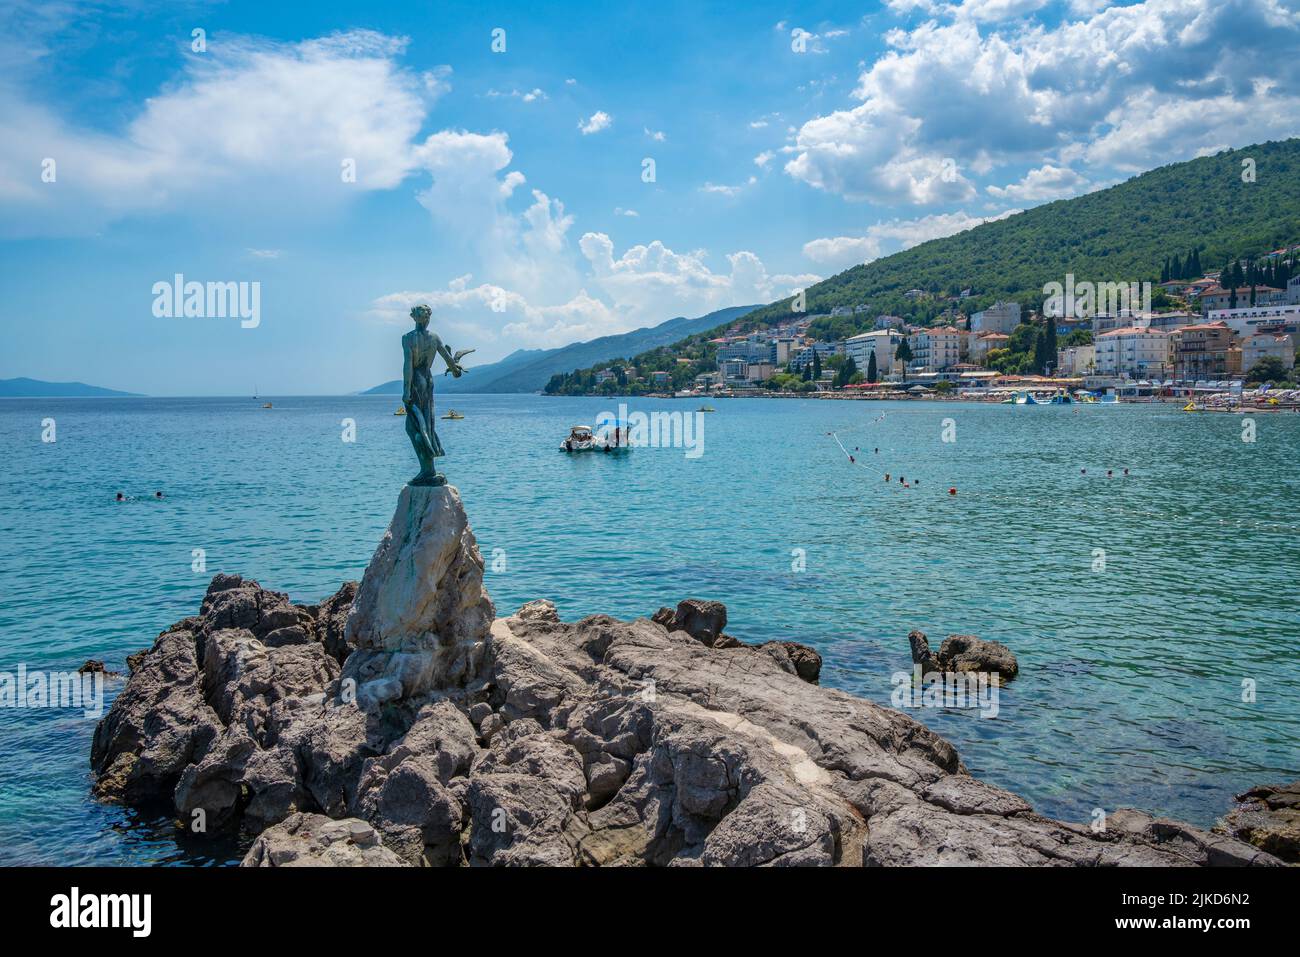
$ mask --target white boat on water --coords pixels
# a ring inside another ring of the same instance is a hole
[[[560,446],[560,451],[572,454],[583,452],[600,452],[608,454],[625,452],[629,450],[627,433],[625,429],[615,428],[609,429],[603,428],[599,434],[594,433],[589,425],[573,425],[569,434]]]

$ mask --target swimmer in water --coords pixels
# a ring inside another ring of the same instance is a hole
[[[155,491],[154,496],[156,500],[161,500],[165,497],[161,491]]]
[[[124,495],[120,491],[116,493],[116,501],[121,502],[126,500]]]

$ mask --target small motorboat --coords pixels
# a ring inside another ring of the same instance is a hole
[[[441,419],[448,420],[460,420],[465,418],[464,415],[453,409],[452,409],[440,417]]]
[[[594,437],[590,426],[584,425],[573,425],[569,434],[560,446],[560,450],[569,453],[594,451],[596,447]]]
[[[697,410],[701,413],[712,413],[717,411],[711,406],[706,404]]]
[[[576,425],[571,427],[570,434],[560,446],[560,450],[567,453],[590,452],[599,452],[610,454],[627,452],[630,448],[626,429],[616,427],[610,428],[603,425],[600,433],[593,433],[591,427],[586,425]]]
[[[263,404],[262,408],[265,409],[272,409],[273,407],[272,403],[270,402],[266,402],[268,403]]]
[[[404,405],[398,407],[393,413],[394,416],[403,416],[408,415]]]

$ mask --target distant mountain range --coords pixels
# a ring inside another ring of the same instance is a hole
[[[0,380],[0,397],[20,398],[79,397],[132,397],[140,394],[119,391],[85,384],[80,382],[51,382],[21,377],[9,379]]]
[[[518,350],[498,362],[468,368],[462,378],[438,377],[436,387],[439,394],[473,393],[521,393],[541,391],[551,377],[558,372],[568,372],[614,358],[627,357],[675,342],[685,337],[725,324],[755,309],[755,304],[722,309],[697,318],[678,317],[654,326],[546,350]],[[361,394],[401,394],[402,383],[399,378],[370,389]]]

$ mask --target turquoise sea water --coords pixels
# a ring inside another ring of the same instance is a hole
[[[1299,415],[1257,415],[1257,441],[1243,442],[1241,417],[1182,414],[1176,406],[1070,407],[720,399],[705,420],[704,455],[690,460],[681,449],[638,449],[626,457],[564,456],[556,450],[569,426],[617,410],[618,399],[455,396],[466,420],[437,423],[449,454],[441,463],[461,492],[486,559],[505,556],[486,581],[501,615],[536,597],[552,598],[566,619],[597,612],[635,617],[690,596],[725,600],[732,633],[746,640],[789,638],[815,645],[826,658],[822,682],[888,705],[893,672],[910,669],[907,632],[971,633],[1005,642],[1018,654],[1022,675],[1002,692],[995,720],[967,711],[920,710],[911,714],[953,741],[973,773],[1025,795],[1040,812],[1086,822],[1094,808],[1138,807],[1208,825],[1245,786],[1300,776],[1300,616]],[[361,572],[386,525],[401,485],[417,468],[390,397],[285,397],[270,410],[244,399],[9,400],[0,403],[0,669],[74,669],[91,656],[118,668],[171,622],[195,612],[212,573],[238,572],[305,602],[318,601]],[[221,845],[177,843],[171,825],[91,800],[88,755],[94,721],[68,710],[0,709],[0,863],[220,863],[238,851]],[[630,410],[694,410],[695,402],[631,400]],[[833,429],[864,465],[852,466],[827,433]],[[206,550],[206,574],[191,571],[192,549]],[[40,441],[45,418],[56,419],[57,442]],[[345,417],[356,420],[357,442],[341,441]],[[1255,681],[1257,700],[1242,702],[1244,679]],[[955,424],[956,442],[941,441],[946,417]],[[807,568],[791,570],[800,548]],[[116,504],[119,489],[138,500]]]

